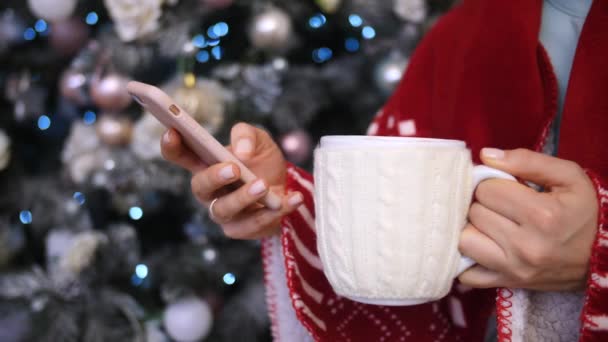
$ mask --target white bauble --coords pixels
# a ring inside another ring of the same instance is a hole
[[[170,337],[179,342],[192,342],[199,341],[206,337],[211,330],[213,319],[210,307],[206,302],[196,297],[187,297],[170,304],[164,312],[164,325]]]
[[[148,35],[157,31],[160,26],[160,18],[162,14],[162,10],[163,0],[104,0],[104,3],[114,23],[114,27],[119,37],[122,41],[129,42]]]
[[[75,9],[77,4],[77,0],[28,0],[28,6],[32,13],[37,17],[50,21],[62,21],[69,18],[73,13]]]

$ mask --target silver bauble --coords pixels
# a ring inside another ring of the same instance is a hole
[[[270,8],[254,17],[249,30],[249,36],[252,43],[255,47],[262,49],[277,50],[286,48],[292,36],[293,32],[291,19],[287,13],[277,8]]]

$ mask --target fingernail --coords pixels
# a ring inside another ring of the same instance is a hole
[[[170,134],[171,131],[170,130],[166,132],[163,135],[163,141],[165,144],[169,144],[171,139]]]
[[[249,190],[249,194],[255,196],[259,195],[266,191],[266,186],[263,180],[258,180],[251,186]]]
[[[303,198],[302,194],[298,193],[289,198],[288,200],[288,204],[293,207],[297,206],[303,202]]]
[[[483,148],[481,152],[482,156],[486,158],[499,160],[504,158],[505,154],[506,153],[502,150],[494,148]]]
[[[235,177],[235,173],[232,165],[229,165],[224,167],[219,171],[219,175],[224,179],[227,180],[231,179]]]
[[[240,140],[239,140],[236,145],[235,152],[238,157],[245,157],[253,151],[253,145],[250,139],[245,138]]]

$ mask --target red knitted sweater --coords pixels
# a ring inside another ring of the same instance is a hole
[[[590,271],[581,311],[555,302],[541,312],[558,312],[577,327],[574,332],[571,324],[542,321],[552,315],[542,314],[540,320],[533,317],[534,306],[548,305],[531,299],[534,294],[528,291],[507,289],[491,290],[474,290],[455,284],[450,294],[440,301],[411,307],[387,307],[359,304],[337,296],[324,276],[316,248],[312,176],[292,166],[288,169],[288,190],[305,193],[305,205],[282,221],[282,237],[265,240],[263,249],[270,311],[275,339],[287,341],[310,340],[335,341],[482,341],[488,318],[495,309],[498,317],[499,342],[529,340],[526,336],[544,336],[545,340],[573,335],[581,341],[608,341],[608,165],[605,149],[608,142],[608,0],[595,0],[582,30],[573,65],[561,125],[559,157],[574,161],[588,170],[596,185],[600,207],[597,236],[590,261]],[[466,140],[476,159],[481,148],[488,146],[506,149],[521,147],[541,150],[549,126],[557,110],[557,82],[547,55],[538,40],[542,0],[467,0],[440,20],[418,47],[398,89],[370,126],[369,134],[397,136],[420,136]]]

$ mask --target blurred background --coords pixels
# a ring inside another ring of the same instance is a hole
[[[164,128],[132,102],[123,87],[132,78],[162,87],[224,143],[233,124],[242,120],[269,130],[290,161],[310,170],[312,151],[319,137],[328,134],[364,134],[368,124],[399,81],[412,51],[434,22],[454,4],[449,0],[2,0],[0,7],[0,341],[271,341],[265,302],[259,241],[231,241],[208,219],[206,211],[191,197],[189,174],[161,160],[159,141]]]

